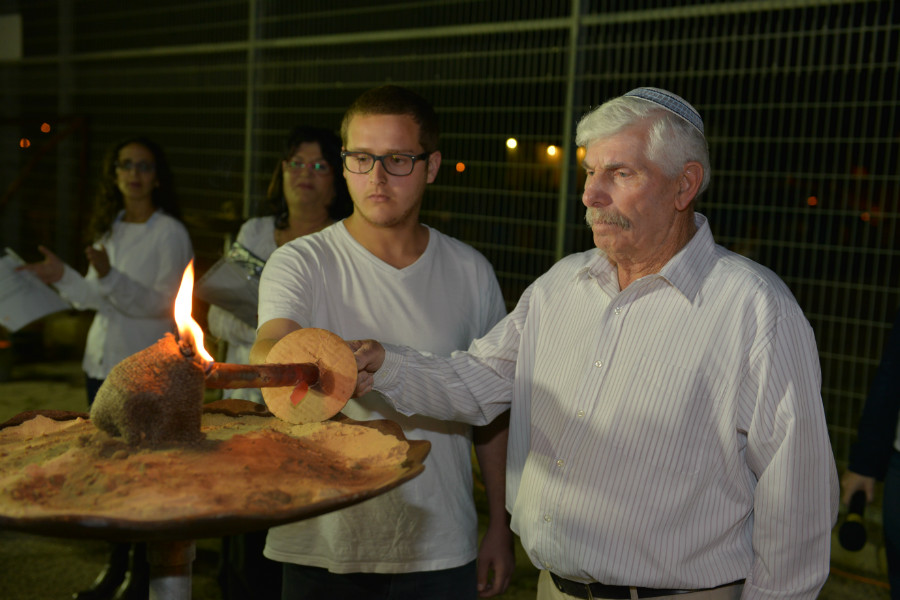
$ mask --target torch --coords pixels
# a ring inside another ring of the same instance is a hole
[[[192,443],[203,439],[200,424],[205,388],[224,389],[255,387],[262,388],[267,407],[275,416],[293,423],[320,421],[331,417],[341,410],[355,387],[356,367],[352,352],[342,339],[328,331],[317,329],[300,329],[279,340],[269,353],[266,364],[248,365],[217,363],[204,347],[202,330],[191,315],[194,274],[192,260],[186,268],[175,304],[175,317],[179,337],[169,333],[151,346],[126,358],[114,367],[99,390],[90,411],[94,425],[112,435],[124,437],[129,444],[156,446],[174,443]]]

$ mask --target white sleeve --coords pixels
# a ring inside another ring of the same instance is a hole
[[[837,514],[839,496],[837,474],[820,395],[821,381],[814,336],[802,313],[782,318],[772,339],[751,356],[751,370],[742,386],[742,393],[756,405],[747,437],[746,461],[758,480],[754,495],[754,518],[753,535],[754,563],[745,584],[744,598],[814,598],[829,575],[831,533]]]
[[[215,336],[226,341],[230,344],[252,344],[256,338],[256,329],[219,306],[211,305],[207,316],[208,324],[211,333]]]
[[[497,324],[482,338],[474,340],[466,352],[455,352],[448,358],[397,346],[385,345],[386,355],[382,367],[374,376],[375,388],[387,396],[398,411],[404,414],[420,414],[440,419],[460,421],[475,425],[487,424],[510,407],[522,328],[528,313],[532,285],[525,292],[514,310]]]
[[[144,317],[159,318],[172,315],[173,301],[179,289],[185,268],[192,258],[192,247],[187,231],[178,225],[167,232],[165,241],[159,245],[153,259],[159,266],[155,279],[150,286],[140,282],[131,275],[112,268],[106,276],[96,281],[101,294],[122,314],[132,317]]]

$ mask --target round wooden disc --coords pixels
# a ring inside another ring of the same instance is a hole
[[[356,385],[357,371],[355,357],[343,339],[327,330],[312,328],[304,328],[292,332],[279,340],[268,353],[266,361],[273,364],[306,363],[316,363],[320,370],[319,383],[309,388],[303,400],[295,405],[292,399],[293,387],[265,387],[261,389],[267,408],[277,417],[285,421],[296,424],[324,421],[337,414],[345,405]]]

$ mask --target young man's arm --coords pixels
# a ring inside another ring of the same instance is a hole
[[[476,454],[487,494],[489,519],[487,530],[482,540],[478,557],[478,588],[480,596],[487,597],[502,594],[508,587],[515,564],[513,545],[513,535],[510,529],[510,516],[505,507],[506,458],[508,437],[509,411],[505,411],[488,425],[473,428],[473,438]]]
[[[280,339],[293,331],[301,328],[301,326],[293,320],[284,318],[275,318],[264,323],[258,328],[256,339],[250,351],[250,364],[258,364],[266,362],[266,358],[270,350]]]

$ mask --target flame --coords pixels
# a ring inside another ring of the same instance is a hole
[[[174,314],[179,336],[183,343],[189,344],[200,356],[205,362],[214,362],[213,358],[205,349],[203,332],[199,325],[191,316],[192,308],[192,292],[194,280],[193,258],[186,267],[178,294],[175,301]]]

